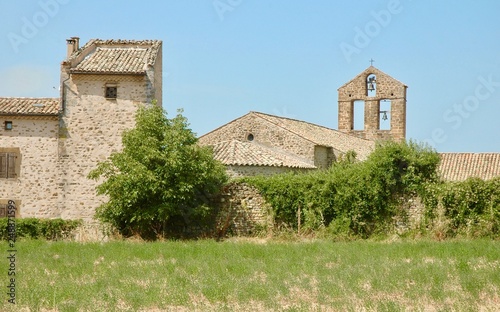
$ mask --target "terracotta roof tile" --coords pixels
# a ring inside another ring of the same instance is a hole
[[[100,73],[123,74],[144,74],[148,66],[154,65],[158,51],[161,45],[161,41],[157,40],[145,40],[141,41],[131,40],[107,40],[93,39],[71,56],[69,61],[78,59],[83,53],[89,53],[86,57],[71,68],[71,73]]]
[[[279,167],[300,168],[315,169],[316,167],[308,161],[279,149],[269,147],[253,142],[243,142],[234,140],[217,143],[213,146],[214,158],[226,165],[253,166],[268,166]]]
[[[470,177],[478,177],[487,180],[495,177],[500,176],[500,153],[440,153],[441,161],[439,166],[439,170],[443,179],[450,181],[463,181]]]
[[[0,98],[0,114],[7,115],[52,115],[57,116],[59,109],[59,98],[8,98]]]
[[[251,113],[269,121],[276,125],[296,134],[318,145],[329,146],[344,153],[350,150],[354,150],[357,154],[357,158],[361,160],[365,160],[375,147],[375,142],[355,137],[351,135],[332,129],[307,122],[288,118],[275,116],[257,112],[251,112]]]

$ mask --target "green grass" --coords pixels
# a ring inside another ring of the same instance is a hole
[[[216,242],[211,240],[166,242],[132,242],[116,241],[103,243],[50,242],[30,240],[17,242],[16,276],[17,310],[36,311],[213,311],[338,311],[375,310],[379,311],[426,310],[453,311],[497,310],[500,305],[500,242],[483,240],[435,242],[428,241],[406,242],[384,242],[362,241],[336,243],[327,241],[294,242],[252,241],[247,240]],[[0,311],[9,310],[6,291],[3,295]],[[7,269],[7,243],[0,244],[5,254],[3,265]],[[0,278],[7,285],[7,271],[3,270],[4,274]]]

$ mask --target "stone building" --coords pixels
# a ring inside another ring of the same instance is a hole
[[[365,160],[373,149],[377,140],[386,139],[404,140],[406,133],[406,85],[391,77],[374,67],[371,66],[338,89],[339,131],[303,121],[255,112],[251,112],[224,125],[200,137],[200,144],[213,146],[216,158],[226,165],[231,176],[241,176],[261,174],[269,175],[281,172],[327,168],[340,157],[350,151],[354,151],[358,160]],[[362,103],[362,117],[356,116],[354,106]],[[361,129],[354,128],[355,118],[361,118]],[[389,124],[387,130],[380,126],[382,122]]]
[[[374,142],[349,135],[345,133],[303,121],[255,112],[251,112],[199,137],[199,144],[213,146],[215,157],[226,165],[231,176],[244,176],[260,174],[269,175],[289,171],[302,171],[327,167],[340,156],[351,150],[356,152],[358,159],[365,160],[374,147]]]
[[[338,115],[339,131],[303,121],[255,112],[251,112],[224,125],[200,137],[199,144],[213,146],[215,157],[226,165],[229,174],[235,177],[261,174],[268,175],[290,171],[304,171],[325,168],[349,150],[355,151],[359,160],[364,160],[374,148],[376,141],[391,139],[398,141],[406,140],[406,85],[374,67],[370,66],[338,89]],[[443,179],[451,181],[461,181],[471,177],[486,179],[500,176],[500,153],[442,153],[439,171]]]
[[[0,98],[0,122],[4,125],[0,132],[0,215],[7,200],[16,200],[18,216],[51,218],[56,217],[89,219],[93,217],[95,209],[105,198],[94,193],[97,182],[87,179],[88,173],[113,152],[121,149],[121,133],[135,125],[135,112],[139,106],[151,103],[154,98],[161,107],[162,95],[162,42],[155,40],[136,41],[132,40],[105,40],[93,39],[80,48],[78,38],[67,39],[67,57],[61,64],[60,98],[47,99],[41,98]]]

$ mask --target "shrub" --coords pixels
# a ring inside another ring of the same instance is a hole
[[[465,235],[471,237],[498,237],[500,234],[500,177],[488,181],[485,181],[478,178],[470,178],[464,181],[458,182],[444,182],[425,185],[420,194],[425,205],[425,217],[423,226],[428,230],[432,230],[439,213],[441,209],[445,218],[447,218],[448,227],[446,233],[447,236]]]
[[[26,238],[54,240],[58,240],[68,238],[74,230],[82,224],[81,220],[46,219],[31,218],[19,218],[15,220],[15,230],[16,238]],[[8,218],[0,218],[0,240],[8,240]]]
[[[440,159],[437,153],[428,147],[411,142],[405,143],[386,142],[377,145],[375,150],[364,163],[354,161],[354,154],[350,153],[327,170],[319,171],[303,174],[286,174],[269,177],[251,177],[243,180],[258,187],[274,210],[275,224],[284,223],[294,228],[298,228],[300,219],[306,229],[317,229],[323,226],[331,228],[331,232],[348,231],[344,235],[367,237],[378,230],[386,229],[398,212],[402,201],[416,194],[423,183],[437,180],[436,169]]]

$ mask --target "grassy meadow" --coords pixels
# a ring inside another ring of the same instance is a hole
[[[380,242],[370,241],[336,242],[321,240],[286,242],[258,239],[240,239],[217,242],[212,240],[151,242],[117,241],[102,243],[52,242],[39,240],[24,240],[16,243],[16,306],[9,305],[7,294],[4,290],[0,310],[5,311],[361,311],[494,311],[500,308],[500,242],[491,240],[429,241],[402,241]],[[8,284],[8,245],[3,241],[0,245],[4,253],[3,286]]]

